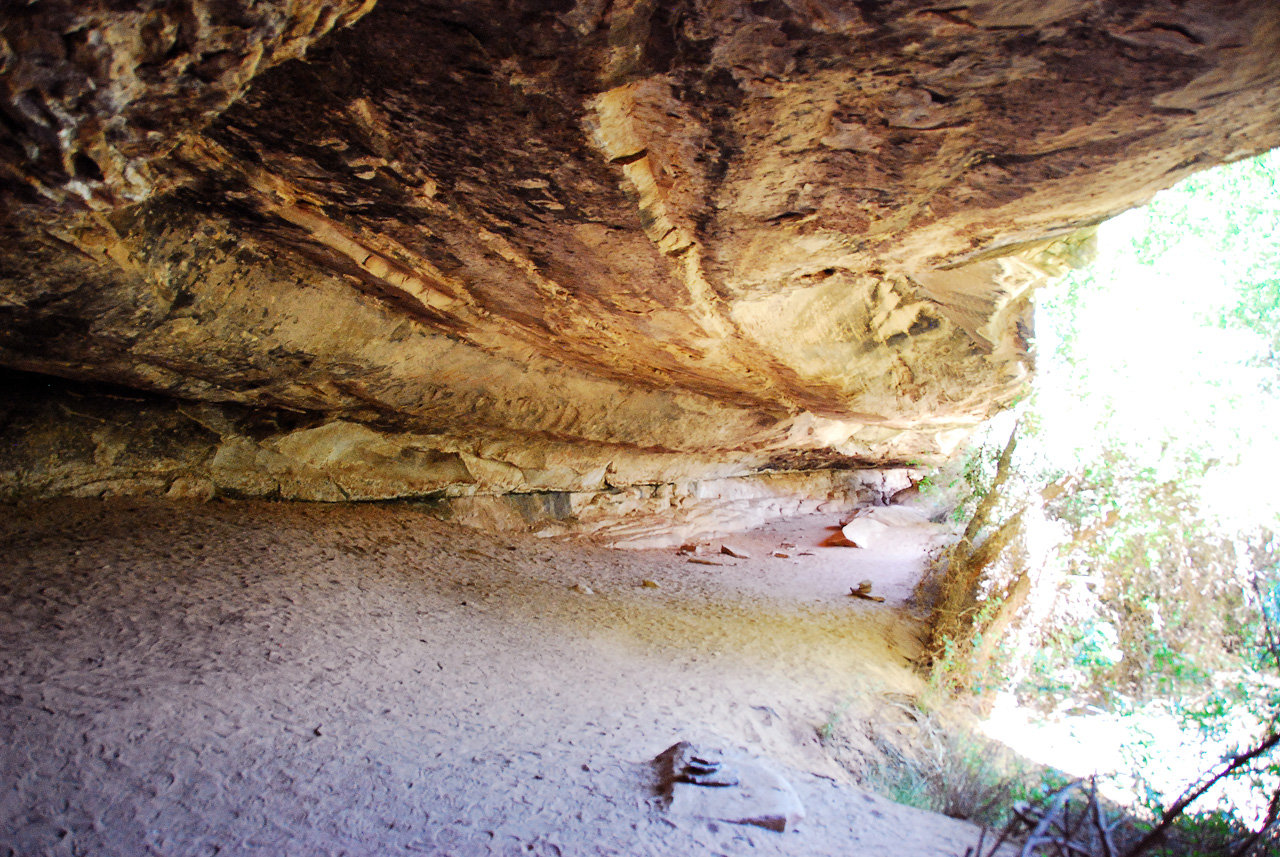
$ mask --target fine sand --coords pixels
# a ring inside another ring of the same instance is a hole
[[[927,534],[917,526],[870,550],[817,547],[832,519],[803,518],[723,541],[752,557],[731,559],[713,542],[698,564],[674,550],[626,552],[584,543],[481,533],[434,520],[411,506],[66,501],[4,508],[0,520],[0,853],[23,855],[773,855],[963,855],[978,833],[968,824],[893,804],[856,787],[857,742],[844,741],[840,765],[818,737],[822,724],[903,717],[900,701],[922,690],[907,661],[917,653],[919,624],[904,604],[920,571]],[[792,783],[808,814],[794,832],[669,816],[653,789],[652,757],[681,738],[706,742],[763,757]],[[885,603],[854,599],[847,592],[865,578]]]

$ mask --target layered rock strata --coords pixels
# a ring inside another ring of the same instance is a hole
[[[413,497],[431,515],[493,531],[531,530],[545,536],[596,535],[619,547],[638,548],[677,545],[719,533],[741,531],[798,514],[826,512],[835,520],[842,512],[887,502],[920,475],[910,468],[819,469],[807,471],[758,472],[761,462],[657,453],[624,459],[617,468],[599,461],[609,451],[590,447],[468,443],[460,439],[409,432],[379,432],[361,424],[289,412],[190,402],[85,384],[69,384],[0,375],[0,502],[62,496],[97,497],[162,496],[175,501],[207,501],[217,497],[343,502]]]
[[[1198,169],[1280,145],[1280,15],[1270,0],[1098,3],[1010,0],[956,3],[696,0],[682,3],[302,0],[43,3],[7,9],[0,20],[0,365],[21,372],[145,391],[145,404],[120,403],[103,435],[130,456],[189,456],[148,490],[172,492],[184,466],[204,491],[328,498],[592,491],[821,468],[899,467],[946,456],[971,427],[1021,395],[1032,371],[1031,290],[1087,254],[1090,227]],[[56,473],[58,462],[110,460],[96,436],[63,456],[51,400],[22,379],[11,384],[11,493],[89,492],[93,474],[41,483],[14,474]],[[169,453],[143,438],[170,438]]]

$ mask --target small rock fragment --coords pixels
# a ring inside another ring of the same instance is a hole
[[[586,595],[590,595],[594,594],[593,590],[588,586],[580,582],[570,587],[571,591]]]
[[[750,558],[750,553],[742,549],[733,547],[724,543],[721,547],[721,553],[739,559],[746,559]]]
[[[857,586],[850,589],[849,595],[855,597],[878,602],[884,602],[884,597],[870,595],[873,584],[872,580],[863,580]]]
[[[694,557],[688,559],[689,563],[699,564],[713,566],[723,566],[724,563],[712,560]]]
[[[649,579],[644,579],[641,584],[643,588],[655,589],[659,589],[660,585],[656,581]]]
[[[821,542],[819,546],[828,547],[860,547],[857,543],[847,538],[843,532],[837,531],[832,533]]]
[[[781,551],[777,551],[771,555],[777,558],[790,558],[790,554]]]

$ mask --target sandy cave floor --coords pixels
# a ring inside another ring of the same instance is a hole
[[[977,838],[971,825],[900,806],[860,791],[816,736],[835,711],[861,718],[921,689],[906,660],[918,651],[918,624],[902,606],[923,563],[921,535],[908,533],[881,551],[815,547],[833,521],[823,517],[798,519],[725,540],[752,553],[748,561],[710,555],[720,566],[693,564],[673,550],[626,552],[583,543],[481,533],[434,520],[410,506],[66,501],[5,508],[0,522],[0,853],[138,855],[620,854],[961,855]],[[649,759],[680,738],[709,741],[764,756],[793,783],[808,813],[795,832],[669,817],[655,796]],[[884,605],[849,598],[848,588],[870,577]]]

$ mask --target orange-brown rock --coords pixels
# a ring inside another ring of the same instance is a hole
[[[342,471],[358,496],[597,489],[784,470],[901,464],[947,453],[968,429],[1022,393],[1032,370],[1030,290],[1087,253],[1089,228],[1195,170],[1280,145],[1280,12],[1271,0],[1159,2],[780,0],[473,2],[312,0],[49,3],[0,12],[0,177],[4,195],[0,269],[0,364],[16,371],[120,385],[185,401],[209,441],[159,482],[239,472],[241,493],[278,493],[292,470]]]

